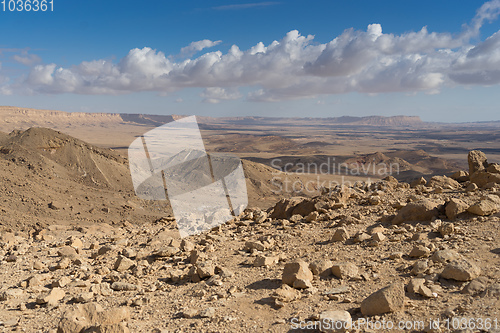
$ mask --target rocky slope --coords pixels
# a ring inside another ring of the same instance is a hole
[[[122,221],[112,225],[106,222],[83,225],[77,222],[3,232],[0,238],[0,326],[6,331],[49,332],[281,332],[285,331],[412,332],[500,332],[500,217],[500,165],[487,163],[485,155],[475,150],[469,154],[469,171],[458,172],[451,177],[437,176],[429,180],[417,179],[410,184],[402,183],[391,177],[373,184],[357,183],[350,187],[325,188],[322,195],[312,198],[284,198],[267,210],[249,209],[237,218],[208,232],[180,240],[173,219],[168,217],[140,224]],[[333,323],[338,329],[326,327]]]

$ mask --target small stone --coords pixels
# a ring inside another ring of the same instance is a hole
[[[429,288],[422,284],[422,285],[419,286],[418,290],[418,294],[419,294],[425,297],[429,298],[433,298],[437,297],[437,294],[433,293]]]
[[[293,283],[293,288],[300,289],[305,289],[313,287],[311,281],[309,280],[300,279],[296,279]]]
[[[135,261],[123,256],[119,256],[115,262],[114,267],[115,270],[119,272],[121,272],[125,271],[129,269],[135,265]]]
[[[319,314],[319,321],[323,323],[328,323],[328,325],[321,325],[321,332],[326,332],[328,333],[333,332],[337,333],[338,332],[343,332],[350,331],[352,323],[352,319],[350,313],[346,311],[338,310],[328,310],[330,311],[325,311]]]
[[[468,260],[463,259],[459,259],[450,262],[445,268],[441,274],[441,277],[447,279],[452,279],[458,281],[469,281],[479,276],[481,272],[480,268],[476,265]]]
[[[438,231],[443,237],[447,235],[452,235],[455,231],[455,229],[453,223],[444,222],[438,227]]]
[[[64,246],[59,249],[58,250],[57,254],[61,257],[66,257],[72,259],[73,259],[79,256],[78,255],[75,249],[75,248],[68,246]]]
[[[180,249],[176,247],[171,246],[167,246],[167,247],[162,248],[154,253],[155,256],[158,257],[171,257],[175,255],[180,252]]]
[[[319,217],[319,213],[316,211],[311,212],[309,215],[306,216],[305,220],[306,222],[310,222],[317,221]]]
[[[412,278],[408,284],[407,287],[407,291],[410,293],[416,294],[419,293],[419,288],[425,283],[425,279],[423,278]]]
[[[199,316],[202,318],[210,318],[214,317],[216,313],[216,309],[212,307],[209,307],[205,309],[201,311],[200,310]]]
[[[496,196],[487,196],[487,197],[480,199],[482,200],[478,203],[469,207],[467,211],[473,214],[481,216],[488,216],[493,214],[499,211],[499,203],[500,199]]]
[[[248,241],[245,243],[245,247],[244,247],[246,251],[250,251],[254,250],[261,251],[265,251],[266,249],[266,247],[259,241]]]
[[[371,238],[373,238],[371,239],[378,242],[382,242],[386,240],[387,238],[383,233],[379,232],[375,232],[376,233],[373,233]]]
[[[280,307],[285,303],[291,302],[299,299],[302,297],[301,293],[297,290],[285,284],[280,287],[280,288],[276,289],[272,296],[275,301],[275,304]]]
[[[204,262],[196,264],[197,269],[197,273],[201,279],[209,277],[214,275],[215,273],[215,264],[211,261],[209,260]]]
[[[446,263],[460,258],[460,255],[456,252],[452,250],[448,249],[443,249],[445,250],[439,250],[435,252],[434,253],[431,257],[431,261],[442,263]]]
[[[38,297],[36,300],[37,305],[38,304],[48,304],[49,306],[53,306],[57,305],[59,301],[63,299],[65,295],[65,291],[63,289],[59,288],[53,288],[49,293],[48,295]]]
[[[256,257],[253,263],[254,268],[255,267],[268,266],[268,267],[278,263],[279,259],[279,257],[275,256],[267,257],[269,256],[260,255]]]
[[[83,292],[76,297],[74,298],[74,302],[79,303],[87,303],[91,301],[94,297],[94,293],[92,292]]]
[[[13,254],[8,256],[7,256],[5,260],[7,262],[13,262],[17,261],[17,256]]]
[[[116,291],[133,291],[138,289],[138,286],[134,284],[123,282],[113,282],[110,288]]]
[[[401,259],[403,257],[404,253],[402,252],[394,252],[389,255],[389,258],[393,260],[397,259]]]
[[[466,191],[469,192],[476,192],[479,188],[475,183],[471,183],[466,187]]]
[[[71,278],[67,277],[68,276],[63,276],[58,280],[52,283],[52,287],[57,287],[62,288],[66,286],[70,283],[71,283]]]
[[[339,263],[333,264],[331,270],[333,275],[341,279],[349,279],[357,277],[359,272],[358,267],[352,263],[348,262],[346,263],[342,262],[344,263]]]
[[[414,247],[410,253],[409,256],[413,258],[419,258],[427,256],[430,254],[430,250],[426,247],[422,245],[418,245]]]
[[[487,285],[489,281],[488,278],[484,277],[479,277],[474,279],[464,287],[461,291],[462,294],[476,295],[480,293],[485,291],[487,289]]]
[[[358,233],[354,238],[354,242],[359,243],[367,240],[371,238],[371,236],[366,233],[362,232],[360,233]]]
[[[83,248],[83,242],[77,237],[75,236],[71,236],[67,239],[66,244],[66,245],[70,246],[76,249],[80,249]]]
[[[33,265],[33,269],[38,270],[44,270],[46,269],[46,265],[41,262],[42,261],[36,260],[38,261],[35,261]]]
[[[428,261],[426,260],[419,260],[414,264],[412,269],[411,272],[412,275],[416,275],[423,274],[428,268]]]
[[[310,271],[307,263],[303,261],[297,261],[295,262],[287,263],[284,268],[282,276],[282,282],[290,286],[293,286],[294,281],[298,279],[309,280],[313,280],[313,273]]]
[[[402,282],[397,282],[383,288],[372,294],[361,302],[361,310],[362,314],[366,316],[370,316],[399,311],[403,310],[404,306],[404,301],[405,297],[404,286]]]
[[[94,294],[105,296],[111,296],[113,293],[113,288],[112,290],[109,283],[102,283],[98,284],[92,285],[91,290]]]
[[[459,199],[453,198],[448,202],[445,209],[446,215],[450,220],[455,220],[458,215],[467,211],[468,205],[463,201]],[[477,187],[474,183],[473,185]]]
[[[182,318],[183,317],[188,319],[193,318],[199,315],[199,310],[194,309],[191,308],[183,310],[182,314]]]
[[[181,242],[180,247],[183,251],[187,252],[191,253],[190,252],[194,250],[195,247],[194,243],[191,242],[185,239],[184,238]]]
[[[349,235],[346,229],[347,228],[342,227],[337,229],[332,237],[332,241],[337,242],[335,241],[339,241],[342,242],[347,240],[348,238],[349,240]]]
[[[71,263],[71,259],[68,257],[64,257],[56,264],[55,268],[58,269],[65,269],[69,267]]]

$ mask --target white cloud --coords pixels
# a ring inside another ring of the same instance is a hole
[[[95,60],[64,68],[51,64],[33,66],[27,77],[9,85],[9,90],[36,93],[117,94],[145,91],[154,91],[165,94],[191,87],[205,88],[202,96],[205,102],[214,103],[242,98],[238,87],[251,87],[255,89],[245,97],[250,101],[277,101],[356,92],[371,94],[390,92],[413,93],[417,92],[436,93],[444,86],[463,85],[483,85],[500,84],[500,31],[481,42],[471,45],[471,38],[485,21],[496,19],[500,12],[500,0],[494,0],[483,5],[471,22],[471,27],[465,25],[461,34],[429,32],[425,26],[420,31],[398,34],[384,33],[380,24],[369,24],[366,31],[348,29],[327,43],[316,43],[313,35],[303,36],[296,30],[289,31],[282,39],[266,45],[260,42],[244,51],[234,44],[225,54],[219,50],[205,53],[195,58],[176,61],[171,57],[151,48],[133,49],[117,63],[105,60]],[[204,40],[192,43],[180,52],[186,54],[218,45],[221,41]]]
[[[206,48],[210,48],[215,46],[221,43],[222,42],[221,40],[213,41],[206,39],[198,41],[196,41],[189,44],[191,45],[182,48],[181,51],[181,56],[191,56],[196,53]]]
[[[31,66],[35,64],[37,64],[41,62],[41,58],[38,56],[34,54],[29,54],[25,55],[15,55],[13,56],[13,60],[26,66]]]
[[[237,89],[233,88],[211,87],[205,88],[201,95],[204,99],[203,102],[207,103],[216,104],[222,102],[220,101],[235,100],[241,98],[242,96]]]

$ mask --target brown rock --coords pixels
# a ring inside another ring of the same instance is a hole
[[[49,293],[48,295],[38,297],[36,300],[37,305],[38,304],[48,304],[49,306],[53,306],[57,305],[59,301],[63,299],[65,295],[65,291],[63,289],[59,288],[53,288]]]
[[[331,260],[325,259],[321,259],[313,262],[309,265],[310,270],[311,270],[314,275],[319,275],[323,277],[328,277],[331,273],[331,268],[333,264]]]
[[[488,166],[487,159],[486,155],[482,152],[478,150],[474,150],[469,152],[468,156],[469,174],[471,175],[475,173],[477,171],[483,170]]]
[[[449,178],[445,176],[433,176],[427,185],[431,187],[435,188],[439,187],[445,189],[456,189],[460,187],[460,184],[455,180],[451,178]]]
[[[286,303],[291,302],[297,300],[301,298],[301,293],[297,290],[285,284],[284,284],[274,292],[272,296],[275,301],[275,304],[280,307],[284,305],[283,303]]]
[[[465,171],[458,171],[456,172],[449,177],[459,182],[465,182],[469,180],[469,173]]]
[[[253,263],[253,266],[256,267],[267,266],[271,266],[278,263],[279,259],[279,257],[277,256],[268,256],[260,255],[256,257]]]
[[[474,263],[464,259],[459,259],[451,262],[447,265],[441,274],[441,278],[450,279],[458,281],[469,281],[479,276],[482,270],[476,265]]]
[[[397,216],[393,219],[392,224],[400,224],[406,221],[429,221],[440,214],[440,210],[443,204],[444,203],[440,200],[423,199],[423,200],[407,204],[407,205],[400,210]]]
[[[366,316],[370,316],[393,312],[399,311],[403,310],[404,306],[404,300],[405,296],[404,289],[404,284],[401,282],[397,282],[381,289],[374,293],[361,302],[361,310],[362,314]]]
[[[135,261],[132,260],[123,256],[119,256],[115,262],[114,267],[115,270],[119,272],[121,272],[125,271],[129,269],[135,265]]]
[[[432,255],[431,260],[435,262],[444,263],[452,261],[460,258],[460,255],[456,252],[452,250],[446,249],[445,250],[441,250],[437,251]]]
[[[480,202],[476,204],[469,207],[468,210],[470,213],[481,216],[486,216],[491,215],[499,211],[500,209],[500,198],[497,196],[493,195],[489,195],[484,197],[482,197]]]
[[[332,237],[332,241],[340,241],[342,242],[347,240],[348,238],[349,240],[349,235],[347,231],[344,227],[342,227],[337,229]]]
[[[282,280],[283,284],[286,284],[290,286],[293,286],[294,281],[298,279],[309,280],[313,280],[313,273],[310,271],[307,263],[303,261],[294,261],[296,262],[287,263],[284,268],[282,276]]]
[[[462,213],[467,211],[468,205],[463,201],[459,199],[453,198],[447,203],[445,211],[446,211],[446,216],[451,220],[455,220],[458,215]]]
[[[331,270],[333,275],[341,279],[349,279],[357,277],[359,272],[358,267],[352,263],[348,262],[344,263],[337,263],[333,264]]]
[[[328,325],[322,325],[321,330],[319,331],[328,333],[333,332],[346,332],[350,330],[352,323],[352,319],[350,313],[346,311],[338,310],[331,310],[320,313],[318,320],[323,323],[328,323]]]
[[[422,245],[418,245],[414,247],[410,253],[409,256],[413,258],[419,258],[427,256],[430,254],[430,250],[426,247]]]

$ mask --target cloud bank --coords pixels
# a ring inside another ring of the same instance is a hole
[[[280,40],[267,45],[260,42],[247,50],[242,50],[235,44],[225,54],[219,50],[205,53],[196,58],[177,61],[161,52],[148,47],[133,49],[117,63],[106,60],[88,61],[66,68],[53,64],[37,64],[38,58],[19,58],[15,60],[27,65],[33,64],[28,74],[15,80],[4,80],[0,92],[56,94],[66,93],[83,94],[120,94],[147,91],[168,93],[194,87],[205,88],[201,96],[205,102],[212,103],[243,98],[254,101],[277,101],[353,92],[367,93],[412,92],[436,93],[445,86],[468,85],[500,85],[500,31],[482,41],[471,44],[471,39],[477,36],[482,25],[486,22],[494,20],[500,15],[500,0],[494,0],[484,4],[460,34],[429,32],[425,26],[419,31],[397,35],[384,33],[380,24],[371,24],[363,31],[348,29],[327,43],[315,43],[313,35],[303,36],[296,30],[290,31]],[[204,49],[218,45],[221,41],[202,40],[193,43],[180,50],[182,55],[191,55]],[[244,97],[237,88],[244,88],[252,90]]]

